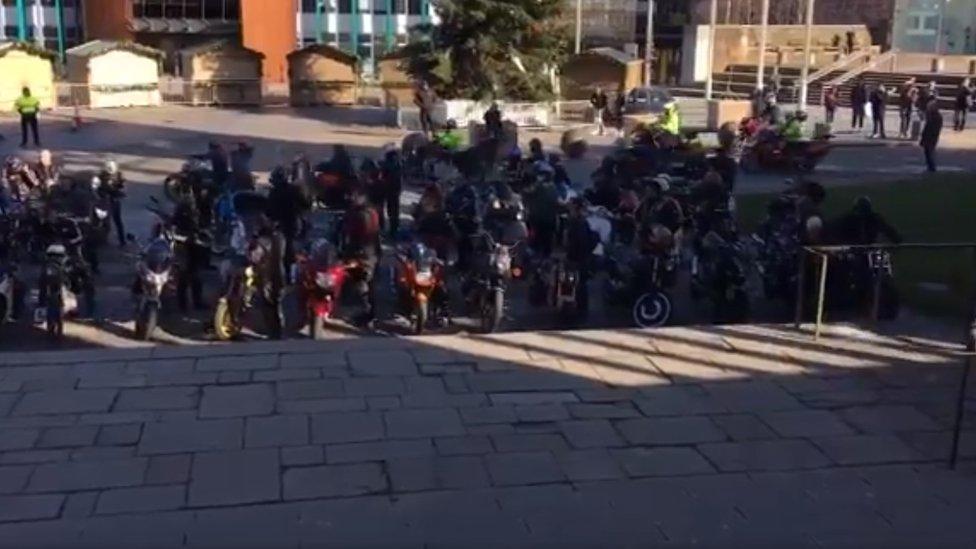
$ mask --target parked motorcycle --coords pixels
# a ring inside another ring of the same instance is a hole
[[[348,277],[349,270],[357,268],[357,263],[337,263],[334,245],[326,239],[319,239],[312,243],[307,253],[299,254],[294,268],[296,272],[295,278],[299,288],[301,302],[308,321],[310,337],[314,339],[321,339],[324,334],[325,326],[328,320],[334,317],[341,298],[342,290]]]
[[[893,268],[890,252],[886,250],[871,250],[866,252],[862,251],[853,251],[839,255],[832,264],[828,277],[829,303],[843,307],[869,309],[870,317],[882,320],[896,319],[900,311],[900,295],[894,283]]]
[[[666,228],[660,227],[650,232],[655,240],[652,246],[641,253],[625,247],[617,248],[610,256],[608,263],[607,292],[608,302],[629,306],[634,324],[642,328],[648,328],[664,326],[672,319],[673,303],[666,289],[673,284],[677,265],[677,255],[673,253],[674,247],[673,235]]]
[[[79,311],[78,296],[82,295],[87,311],[94,311],[95,291],[93,281],[87,266],[77,253],[68,251],[68,247],[63,244],[53,244],[46,250],[46,260],[43,267],[39,301],[40,306],[35,312],[35,321],[46,323],[47,333],[53,338],[63,337],[65,317]],[[72,247],[78,244],[71,242]]]
[[[283,249],[275,250],[274,236],[261,236],[254,231],[245,220],[238,220],[232,239],[231,249],[234,253],[222,261],[220,271],[223,288],[214,312],[213,327],[216,338],[223,341],[234,339],[242,332],[244,314],[254,306],[255,295],[262,287],[262,276],[267,276],[276,266],[276,262],[280,262]],[[270,296],[265,295],[262,311],[268,324],[274,332],[281,332],[277,312],[270,302]]]
[[[182,164],[180,171],[169,175],[165,179],[163,185],[164,195],[170,200],[176,202],[182,197],[200,188],[213,186],[213,175],[206,162],[200,159],[191,157]]]
[[[489,234],[484,233],[475,238],[482,240],[476,248],[480,250],[476,257],[474,266],[464,283],[464,295],[468,310],[476,313],[479,319],[481,331],[485,333],[492,333],[499,327],[504,315],[506,289],[509,278],[521,276],[521,269],[513,266],[513,254],[521,241],[511,245],[496,242]]]
[[[17,307],[17,288],[18,284],[17,273],[17,267],[13,264],[0,264],[0,326],[8,322],[12,321]]]
[[[443,286],[444,282],[444,266],[431,249],[419,242],[416,242],[397,251],[394,277],[398,307],[401,313],[411,321],[414,334],[421,335],[426,328],[432,313],[438,315],[443,312],[446,304]]]
[[[159,314],[161,307],[161,297],[164,289],[170,281],[174,261],[173,242],[161,235],[149,243],[142,251],[137,265],[138,287],[138,299],[136,311],[135,334],[137,339],[147,341],[151,339],[157,326]],[[181,239],[185,241],[185,237],[173,235],[173,239]]]
[[[744,248],[740,243],[725,238],[713,230],[702,238],[692,259],[691,280],[691,293],[693,298],[706,298],[711,302],[713,323],[734,323],[747,321],[750,313],[750,302],[746,287],[747,281],[746,256]]]

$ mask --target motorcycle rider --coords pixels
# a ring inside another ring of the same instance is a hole
[[[290,183],[285,168],[279,166],[272,170],[269,179],[272,188],[268,196],[268,218],[275,223],[285,240],[284,251],[284,259],[286,271],[290,268],[294,261],[295,243],[300,227],[300,219],[308,210],[310,206],[300,188]]]
[[[344,259],[356,261],[360,266],[354,272],[355,291],[364,311],[357,320],[364,325],[375,319],[375,284],[376,272],[381,250],[379,216],[375,209],[370,206],[365,191],[357,186],[351,191],[351,206],[344,217],[340,233],[340,249]]]
[[[547,162],[541,161],[535,164],[533,168],[534,176],[530,185],[524,190],[525,204],[528,214],[528,227],[533,236],[531,244],[533,251],[543,258],[548,258],[552,253],[555,240],[560,206],[558,195],[554,180],[556,173],[552,166]]]
[[[61,263],[62,275],[71,278],[68,282],[71,287],[81,290],[87,297],[85,308],[86,314],[90,317],[94,317],[95,313],[94,290],[90,263],[86,265],[85,250],[89,239],[82,228],[75,220],[50,210],[48,216],[41,230],[45,235],[45,239],[49,243],[48,250],[61,256]],[[48,289],[52,287],[54,281],[48,278],[58,273],[51,273],[46,269],[41,269],[39,278],[38,307],[45,307],[48,299]],[[60,246],[63,253],[50,248]]]
[[[381,227],[384,227],[383,218],[383,208],[385,199],[385,195],[381,180],[379,167],[373,159],[367,157],[362,160],[359,171],[359,178],[361,183],[365,188],[369,202],[376,210],[380,215]]]
[[[600,242],[599,235],[591,228],[587,218],[588,208],[585,199],[578,197],[570,201],[568,209],[568,217],[563,238],[563,246],[568,264],[577,268],[579,273],[576,300],[579,313],[583,316],[587,314],[589,306],[589,298],[588,283],[595,250]]]
[[[45,149],[40,152],[38,161],[33,168],[36,180],[40,183],[42,188],[41,195],[47,197],[51,191],[58,183],[61,175],[60,168],[54,164],[53,158],[50,150]]]
[[[188,193],[181,196],[177,204],[172,217],[173,231],[186,241],[177,244],[177,254],[182,251],[184,255],[184,263],[182,271],[178,274],[176,291],[178,306],[182,312],[186,312],[188,307],[188,290],[192,299],[194,309],[205,309],[202,293],[202,281],[200,272],[206,261],[206,251],[199,243],[201,231],[196,203],[192,194]],[[179,246],[185,247],[180,251]]]
[[[390,231],[391,236],[396,234],[399,229],[400,215],[400,205],[402,190],[403,166],[400,154],[395,144],[388,144],[384,149],[384,155],[380,165],[380,175],[383,185],[385,210],[386,214],[385,221]]]
[[[327,174],[334,179],[334,184],[318,190],[319,194],[318,199],[325,203],[326,207],[332,209],[345,209],[348,202],[348,193],[357,180],[352,160],[345,146],[337,143],[333,149],[333,155],[329,160],[318,165],[315,170]]]
[[[780,126],[784,121],[784,116],[782,110],[779,105],[775,94],[766,94],[765,103],[765,108],[762,114],[763,121],[769,126],[775,128]]]
[[[615,159],[609,156],[604,158],[600,166],[592,176],[593,187],[585,192],[586,197],[589,202],[595,206],[602,206],[611,211],[616,208],[620,201],[621,189],[617,172],[617,163]]]
[[[237,144],[237,148],[230,153],[230,162],[231,170],[230,177],[235,189],[240,190],[253,190],[254,186],[254,180],[251,168],[251,164],[254,156],[254,148],[245,141],[241,141]]]
[[[648,183],[644,192],[644,197],[638,214],[641,224],[642,232],[646,232],[653,224],[661,225],[670,230],[672,234],[677,234],[684,222],[684,215],[680,204],[672,197],[668,195],[672,181],[667,174],[660,174]]]
[[[125,196],[125,180],[123,175],[118,168],[117,163],[113,160],[108,160],[104,164],[99,176],[101,183],[97,190],[98,195],[108,200],[110,208],[110,214],[117,233],[119,247],[125,247],[126,242],[125,237],[125,232],[121,213],[122,209],[121,205],[122,201]]]
[[[659,128],[674,137],[679,137],[681,129],[681,119],[677,104],[676,102],[671,102],[666,105],[662,114],[661,118],[658,123]]]
[[[530,151],[527,159],[526,160],[530,165],[534,165],[537,162],[547,160],[541,140],[537,138],[533,138],[529,144]]]
[[[227,154],[222,145],[212,140],[208,145],[208,151],[203,155],[197,157],[209,161],[212,173],[213,180],[218,189],[222,189],[228,180],[229,174],[229,166]]]
[[[415,230],[419,238],[427,247],[431,249],[442,259],[447,259],[450,249],[456,245],[457,235],[449,217],[445,210],[443,196],[436,184],[431,184],[424,192],[415,212]]]
[[[94,228],[92,224],[92,218],[97,198],[95,184],[100,182],[97,176],[90,179],[85,177],[75,177],[70,183],[64,197],[64,206],[66,213],[77,221],[84,236],[82,248],[82,254],[94,274],[101,274]]]
[[[839,218],[834,223],[834,238],[839,244],[860,245],[871,245],[879,242],[884,238],[895,244],[902,243],[902,237],[898,231],[891,226],[883,216],[875,211],[871,199],[865,196],[861,196],[855,200],[851,210]]]

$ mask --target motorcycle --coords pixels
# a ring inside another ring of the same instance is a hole
[[[170,200],[176,202],[182,197],[201,188],[209,188],[213,186],[213,174],[205,161],[199,158],[191,157],[182,164],[180,171],[169,175],[165,178],[163,184],[164,195]]]
[[[334,246],[327,240],[321,239],[312,243],[307,253],[299,254],[297,261],[293,268],[297,274],[293,277],[299,285],[301,298],[308,320],[310,336],[314,341],[323,337],[326,322],[334,316],[341,297],[342,290],[348,277],[349,271],[358,267],[356,263],[336,263]]]
[[[691,296],[696,299],[705,297],[711,301],[713,310],[713,323],[732,323],[743,322],[748,319],[750,311],[749,295],[746,289],[747,277],[745,250],[741,244],[711,231],[702,238],[692,259],[691,278]]]
[[[766,299],[779,299],[790,300],[795,299],[797,279],[797,266],[800,244],[798,236],[799,232],[795,218],[791,217],[781,221],[777,226],[771,227],[767,233],[761,236],[757,234],[752,235],[752,239],[756,246],[758,252],[756,265],[762,280],[764,293]]]
[[[227,341],[239,336],[243,327],[243,318],[246,312],[253,307],[255,295],[260,289],[259,271],[269,272],[276,257],[280,259],[283,250],[276,250],[271,238],[265,238],[254,234],[248,229],[244,220],[238,220],[231,241],[231,249],[236,253],[222,261],[219,270],[223,288],[214,312],[213,323],[214,334],[218,340]],[[277,314],[268,303],[263,308],[268,324],[273,328],[278,324]]]
[[[832,147],[829,135],[813,139],[795,142],[784,142],[776,135],[771,134],[772,130],[765,130],[758,133],[753,141],[743,147],[740,166],[746,173],[756,173],[762,170],[786,170],[795,172],[806,173],[814,171],[816,167],[828,154]]]
[[[509,245],[497,242],[489,234],[485,233],[477,237],[483,240],[480,247],[483,251],[477,257],[474,268],[464,283],[464,297],[469,310],[476,312],[480,321],[480,328],[483,333],[492,333],[499,327],[505,312],[505,297],[507,281],[512,277],[517,278],[521,275],[521,269],[513,266],[513,253],[522,241]]]
[[[146,341],[151,339],[158,323],[158,318],[161,305],[161,296],[164,289],[170,281],[174,261],[173,242],[181,239],[185,241],[185,237],[172,235],[173,241],[161,235],[152,241],[142,250],[140,259],[136,266],[139,287],[135,326],[135,334],[138,339]]]
[[[415,335],[421,335],[427,326],[431,313],[437,314],[442,313],[446,304],[443,287],[444,281],[444,266],[433,251],[421,243],[418,242],[397,251],[394,277],[398,307],[401,313],[411,321]]]
[[[83,297],[88,311],[93,311],[95,295],[93,280],[86,265],[78,253],[68,251],[68,247],[63,244],[52,244],[46,251],[46,259],[42,273],[42,284],[39,302],[40,306],[35,312],[35,322],[45,322],[48,335],[53,338],[61,338],[64,332],[64,321],[67,316],[77,312],[79,308],[78,299],[79,294]],[[78,243],[73,241],[69,245],[75,248]]]
[[[674,239],[670,232],[661,227],[652,232],[655,236],[651,248],[640,253],[624,247],[618,248],[609,258],[607,272],[607,302],[630,306],[632,320],[637,327],[644,328],[662,327],[672,319],[673,303],[666,289],[674,284],[678,258],[674,250]]]
[[[852,251],[839,256],[828,277],[829,303],[847,304],[854,307],[866,306],[870,308],[871,318],[882,320],[892,320],[898,316],[900,309],[900,295],[894,283],[891,255],[887,250],[871,250],[866,252],[862,251]]]
[[[17,267],[13,264],[0,264],[0,326],[13,320],[17,307],[17,299],[16,295],[18,283],[17,274]]]

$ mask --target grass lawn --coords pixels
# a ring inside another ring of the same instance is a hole
[[[976,242],[976,173],[932,174],[922,178],[873,184],[830,188],[823,208],[827,222],[848,210],[858,196],[870,196],[876,209],[900,232],[907,243]],[[914,309],[927,314],[968,318],[976,283],[976,251],[954,250],[909,250],[896,252],[893,257],[895,279],[905,303]],[[744,229],[751,231],[763,220],[766,205],[773,194],[737,196],[741,222]]]

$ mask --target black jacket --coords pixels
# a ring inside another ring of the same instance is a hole
[[[938,144],[943,125],[943,116],[937,111],[933,111],[926,114],[924,127],[921,133],[920,145],[924,147],[934,147]]]
[[[298,218],[309,208],[309,204],[300,188],[291,184],[280,184],[272,187],[268,197],[268,217],[278,225],[285,236],[291,238],[295,237],[298,229]]]
[[[898,245],[902,240],[901,235],[880,215],[876,213],[862,214],[851,212],[836,220],[833,230],[833,239],[839,244],[862,245],[870,245],[879,243],[882,237]]]
[[[566,259],[570,262],[575,264],[584,266],[590,262],[593,252],[599,243],[599,236],[591,228],[584,216],[577,218],[570,218],[565,231],[565,241]]]

